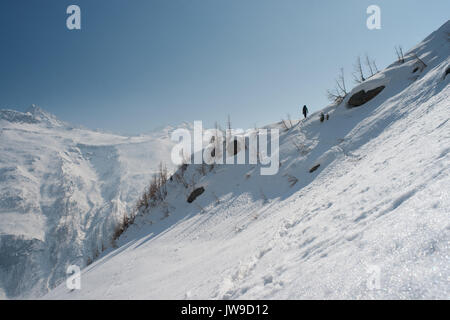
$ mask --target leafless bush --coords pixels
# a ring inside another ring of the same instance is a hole
[[[196,183],[194,174],[193,174],[190,179],[189,183],[188,184],[188,188],[192,191],[196,189]]]
[[[167,188],[168,172],[166,166],[161,162],[158,169],[158,172],[154,174],[147,189],[146,189],[137,203],[136,208],[137,211],[151,207],[155,206],[158,202],[162,201],[166,198],[167,194]]]
[[[188,184],[185,179],[183,174],[179,172],[178,172],[174,174],[174,177],[176,181],[177,182],[181,184],[186,188],[188,188]]]
[[[338,77],[336,81],[336,84],[338,88],[342,94],[343,96],[347,95],[346,84],[345,85],[344,69],[342,68],[340,68],[340,72]]]
[[[281,124],[282,126],[286,131],[289,130],[289,127],[287,123],[284,119],[281,119]]]
[[[327,97],[329,101],[336,104],[340,104],[343,100],[347,94],[346,83],[345,85],[344,69],[340,67],[340,72],[337,79],[335,81],[335,87],[333,91],[329,90],[327,92]]]
[[[115,248],[116,244],[116,240],[120,237],[120,235],[127,230],[130,225],[134,223],[135,217],[135,213],[130,216],[126,213],[124,213],[121,221],[116,225],[112,238],[112,244]]]
[[[216,205],[220,204],[221,202],[219,198],[216,194],[215,192],[211,192],[211,193],[215,200]]]
[[[207,172],[206,169],[207,169],[207,165],[203,162],[202,164],[197,167],[197,169],[198,173],[202,175],[203,176],[205,176]]]
[[[99,250],[98,249],[97,247],[94,252],[93,257],[94,260],[97,259],[100,254]]]
[[[295,176],[288,174],[286,174],[286,175],[288,179],[289,184],[290,182],[290,187],[292,187],[298,182],[298,178],[295,177]]]
[[[162,203],[162,209],[163,215],[164,213],[163,219],[166,218],[168,218],[170,216],[169,207],[168,202],[167,204],[164,200]]]
[[[302,143],[299,143],[295,141],[293,141],[293,143],[294,145],[301,155],[303,155],[303,156],[308,154],[310,150]]]
[[[412,53],[412,55],[416,60],[418,64],[420,69],[421,69],[421,71],[427,67],[427,66],[423,60],[418,57],[416,53]]]
[[[264,193],[262,189],[260,187],[260,193],[262,200],[263,198],[264,203],[268,202],[268,198],[267,197]]]
[[[372,63],[367,53],[365,56],[365,62],[366,66],[369,70],[372,77],[374,74],[374,69],[372,65]]]
[[[333,91],[329,90],[328,89],[326,93],[327,97],[327,98],[330,102],[336,104],[334,105],[339,105],[344,99],[344,97],[340,95],[340,94],[336,89]]]
[[[376,74],[377,72],[378,74],[379,70],[378,68],[375,60],[372,60],[372,64]]]
[[[397,46],[399,47],[395,47],[395,49],[397,57],[397,61],[401,64],[403,64],[405,62],[404,57],[403,51],[401,46]]]
[[[355,83],[361,83],[365,81],[366,80],[364,74],[361,62],[360,56],[358,56],[356,62],[354,66],[354,71],[353,76]]]
[[[199,209],[201,213],[206,213],[206,210],[201,206],[197,203],[194,203],[195,206]]]
[[[289,124],[290,128],[294,127],[293,126],[293,125],[290,114],[288,112],[287,117]]]

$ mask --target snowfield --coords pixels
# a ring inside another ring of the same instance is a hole
[[[25,113],[9,110],[0,110],[0,298],[23,298],[43,295],[66,277],[66,270],[69,265],[76,264],[82,267],[94,259],[104,249],[111,246],[111,239],[115,227],[124,214],[131,212],[136,200],[157,168],[159,161],[169,162],[172,144],[169,133],[174,129],[169,127],[147,135],[128,137],[76,128],[59,120],[34,105]]]
[[[185,201],[193,189],[192,185],[186,188],[175,180],[168,182],[168,196],[159,206],[140,212],[135,222],[120,238],[116,249],[108,249],[93,263],[82,270],[80,290],[68,290],[64,283],[43,297],[47,299],[382,299],[450,299],[450,104],[449,75],[445,76],[450,64],[450,21],[405,55],[405,64],[395,63],[360,85],[338,107],[330,106],[321,111],[330,114],[330,119],[320,124],[317,112],[280,133],[280,169],[276,176],[261,176],[259,165],[216,165],[203,175],[199,165],[189,165],[183,178],[206,191],[190,204]],[[360,107],[346,108],[346,102],[353,93],[381,85],[386,88],[374,98]],[[417,64],[413,51],[428,65],[421,71],[413,72]],[[32,187],[36,185],[32,177],[24,173],[20,178]],[[93,151],[88,147],[80,149],[80,158]],[[96,183],[86,185],[85,190],[99,188]],[[102,149],[103,159],[112,153]],[[318,169],[310,174],[310,168],[318,164]],[[118,194],[106,188],[105,194]]]
[[[185,171],[172,165],[170,158],[174,143],[170,138],[173,126],[150,134],[130,137],[75,127],[34,106],[24,113],[11,110],[0,110],[0,299],[28,298],[63,299],[450,299],[450,74],[450,20],[405,55],[405,63],[394,63],[353,89],[340,105],[327,107],[303,120],[297,121],[286,131],[279,122],[266,127],[280,129],[280,168],[275,176],[261,176],[261,165],[188,165]],[[154,207],[140,210],[134,222],[113,245],[112,239],[115,228],[125,215],[129,215],[162,160],[187,186],[174,177],[167,184],[168,196]],[[381,87],[386,87],[371,100],[359,107],[347,108],[348,99],[356,93]],[[66,288],[67,268],[70,264],[82,267],[80,291]],[[193,189],[202,187],[206,190],[191,203],[186,201]],[[320,123],[319,112],[329,113],[330,119]],[[415,70],[420,65],[413,53],[426,63],[426,67]]]

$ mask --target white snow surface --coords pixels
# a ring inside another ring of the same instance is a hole
[[[36,106],[32,106],[26,113],[10,110],[0,110],[0,298],[23,298],[43,295],[65,278],[67,266],[76,264],[82,267],[92,260],[104,249],[111,246],[111,240],[114,228],[123,215],[130,213],[138,197],[161,161],[170,165],[170,150],[175,143],[170,140],[170,133],[174,127],[139,136],[125,136],[99,132],[71,126]]]
[[[200,174],[199,165],[189,165],[184,175],[185,179],[205,188],[205,192],[189,205],[186,200],[193,188],[186,188],[174,180],[168,183],[168,196],[161,205],[141,213],[133,224],[119,239],[119,248],[106,251],[94,263],[83,269],[81,277],[81,290],[69,290],[63,283],[43,298],[50,299],[349,299],[450,299],[450,121],[449,76],[444,76],[450,64],[449,21],[407,54],[405,64],[395,63],[354,89],[352,93],[382,84],[387,87],[372,100],[359,107],[348,109],[345,105],[348,98],[339,106],[330,106],[321,111],[329,113],[330,119],[320,124],[317,112],[280,135],[280,169],[276,176],[260,176],[259,165],[217,165],[205,175]],[[410,53],[415,52],[428,65],[422,72],[412,73],[418,61]],[[321,166],[312,174],[308,170],[316,164]],[[293,186],[292,177],[299,179]]]

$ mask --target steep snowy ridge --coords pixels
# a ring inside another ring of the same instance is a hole
[[[200,165],[189,165],[186,170],[177,172],[188,184],[187,188],[175,178],[167,183],[168,195],[162,204],[140,213],[133,224],[118,240],[119,249],[105,251],[98,260],[84,269],[81,278],[82,290],[68,290],[63,283],[44,298],[75,299],[212,298],[216,299],[405,298],[448,298],[450,294],[450,195],[450,121],[449,76],[444,77],[450,64],[450,21],[405,55],[405,64],[395,63],[355,88],[342,104],[323,109],[331,118],[321,123],[316,113],[285,131],[279,123],[270,127],[280,127],[280,171],[274,176],[260,176],[260,165],[217,165],[202,172]],[[386,87],[375,98],[359,107],[347,108],[346,104],[351,95],[362,90],[369,90],[381,85]],[[186,199],[196,186],[206,189],[194,202],[187,204]],[[422,70],[414,72],[417,61],[413,52],[428,65]],[[318,170],[310,172],[311,167],[319,164]]]
[[[0,297],[11,298],[38,296],[44,294],[66,276],[66,267],[71,264],[83,266],[92,261],[104,249],[111,246],[111,238],[115,227],[124,214],[130,213],[136,200],[161,160],[168,163],[172,142],[168,132],[129,137],[92,131],[71,126],[36,106],[33,106],[24,113],[10,110],[0,110]]]

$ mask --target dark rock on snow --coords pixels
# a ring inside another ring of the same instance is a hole
[[[198,187],[200,188],[196,188],[189,196],[187,200],[188,203],[191,203],[199,196],[205,191],[204,187]]]
[[[348,104],[349,106],[354,107],[360,106],[364,104],[372,99],[380,93],[385,87],[386,86],[381,86],[374,89],[367,91],[362,90],[356,93],[349,99]]]

